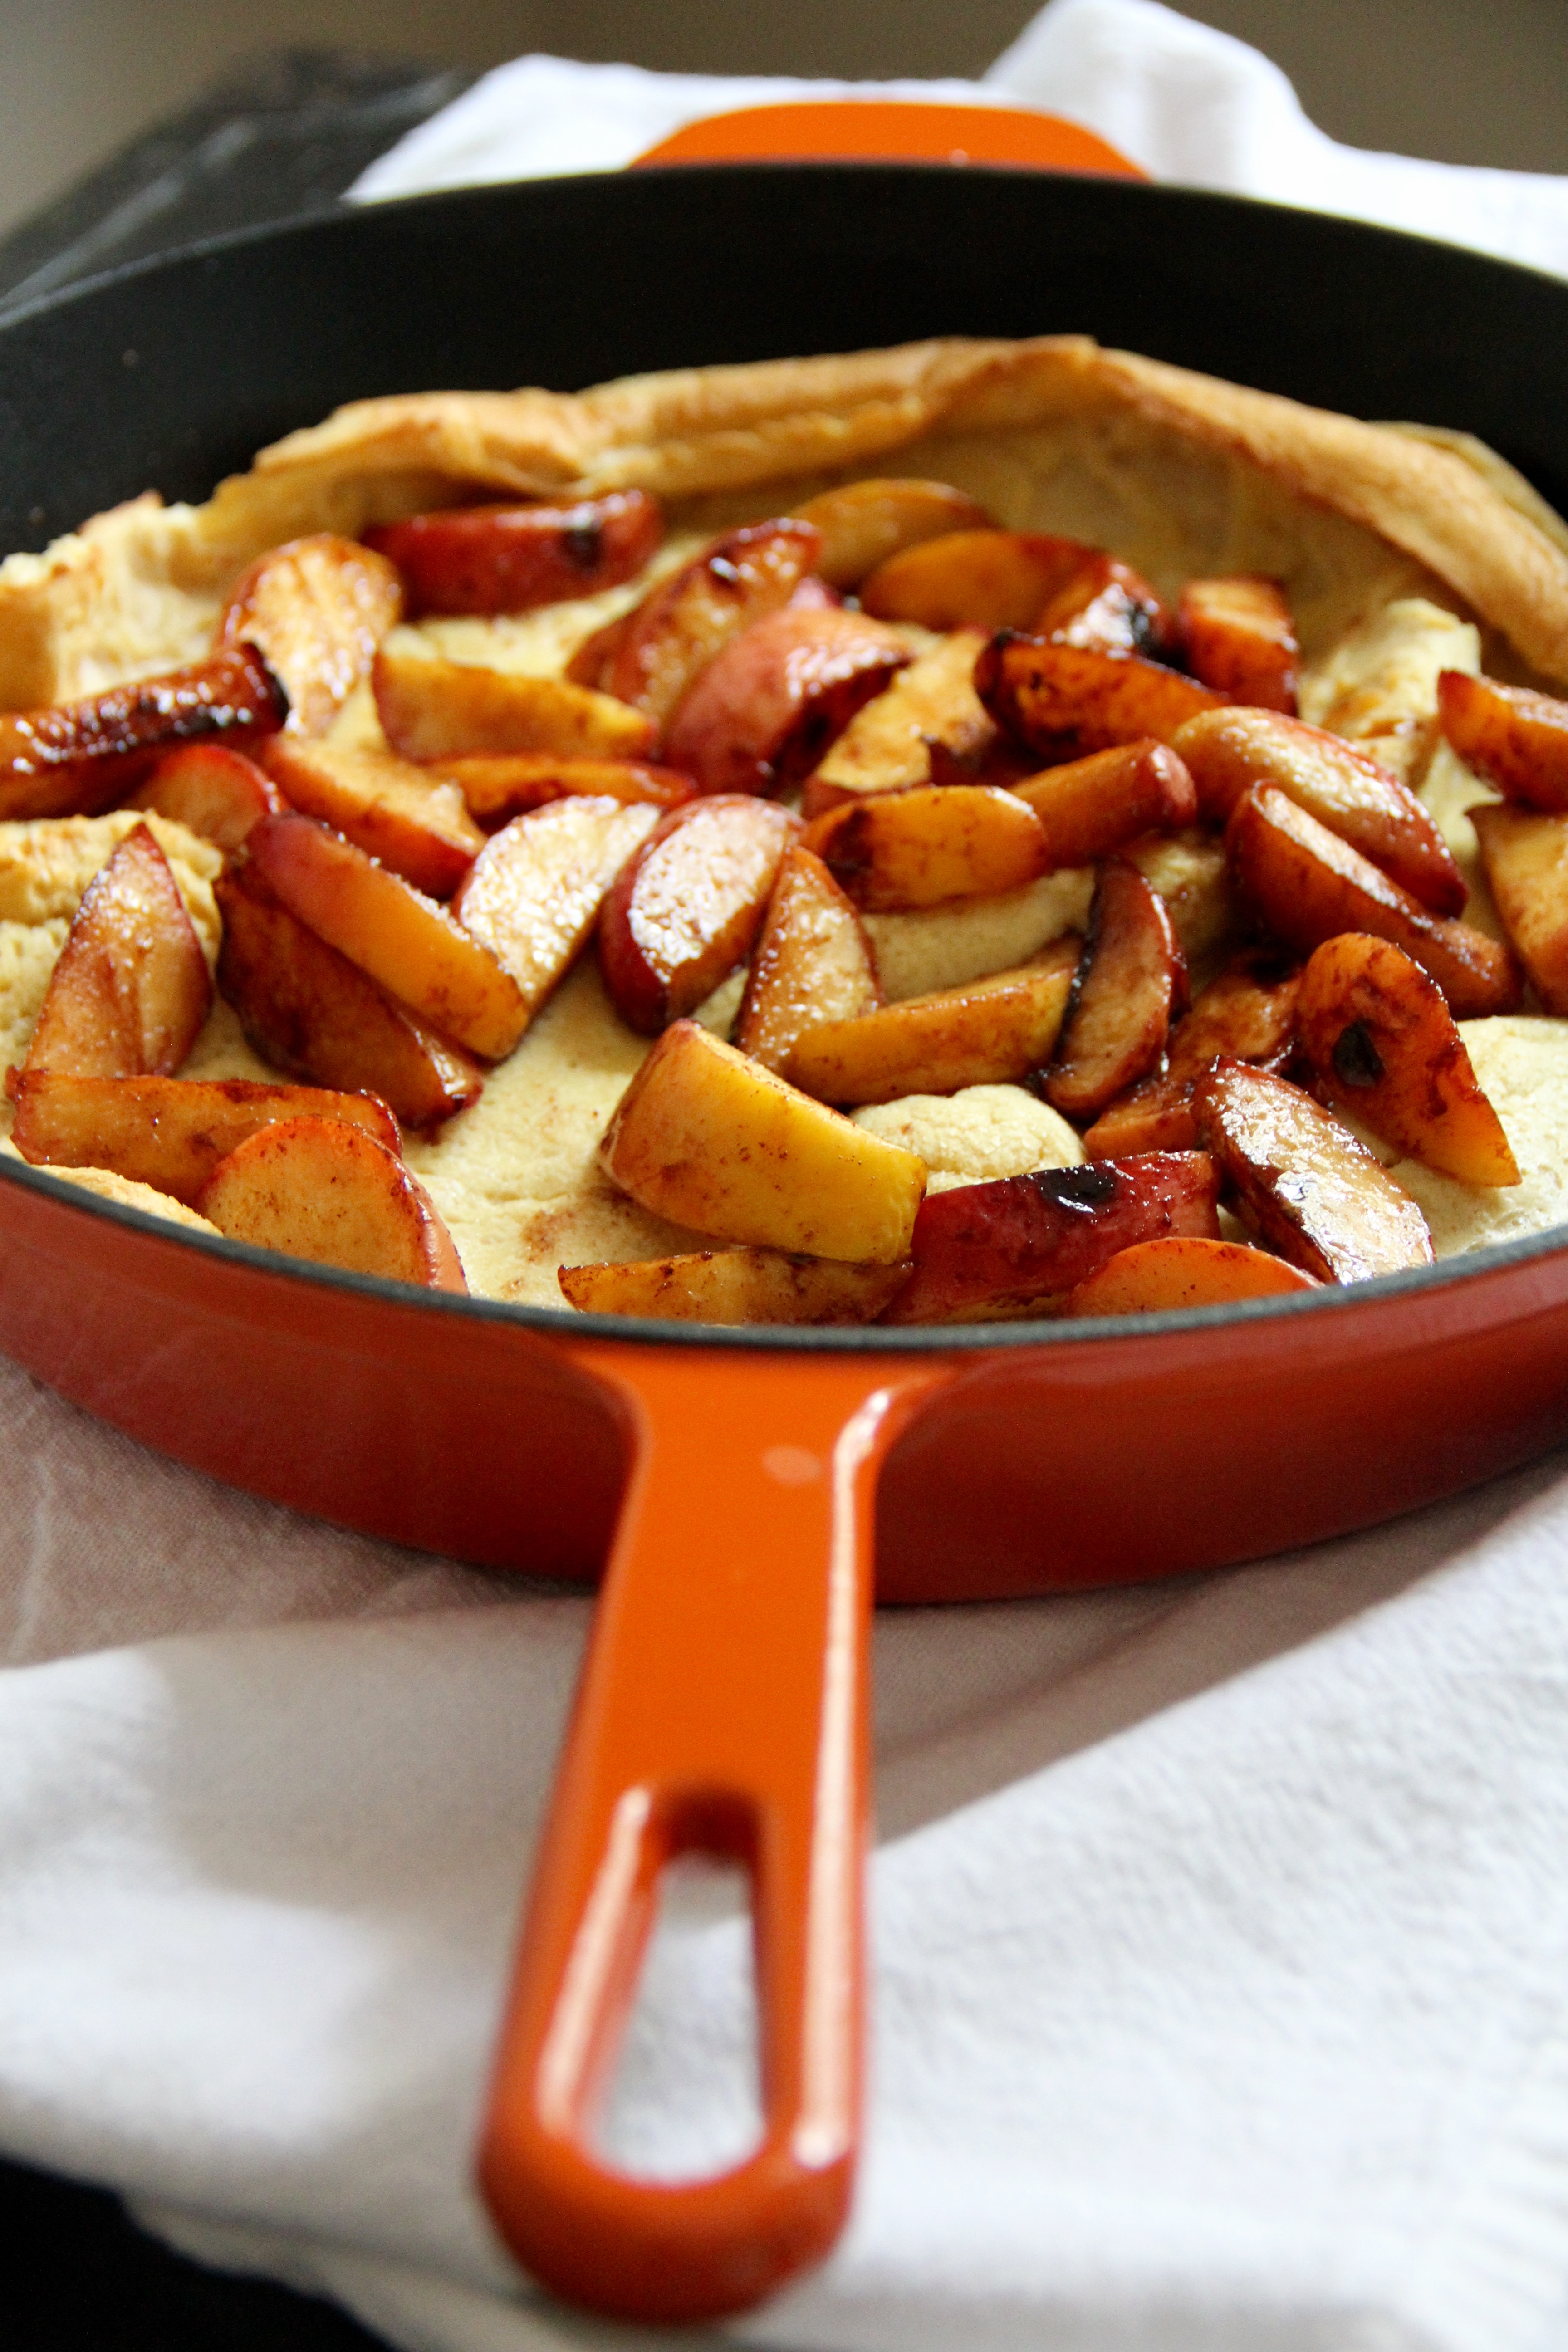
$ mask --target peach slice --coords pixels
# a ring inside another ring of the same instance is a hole
[[[634,1076],[615,1112],[599,1150],[604,1170],[625,1192],[658,1215],[728,1241],[858,1264],[891,1265],[906,1257],[926,1178],[925,1163],[912,1153],[873,1137],[690,1021],[679,1021],[663,1034]]]
[[[578,757],[637,760],[653,748],[653,730],[647,719],[608,695],[554,677],[512,674],[384,646],[376,654],[373,670],[374,691],[384,732],[393,750],[410,761],[425,764],[479,754],[548,753]]]
[[[199,940],[163,852],[148,826],[140,824],[121,842],[84,893],[46,992],[25,1065],[26,1071],[52,1069],[81,1075],[121,1076],[176,1070],[188,1055],[212,1004],[213,983]]]
[[[1440,992],[1422,969],[1393,945],[1367,935],[1342,934],[1317,948],[1302,972],[1297,1011],[1300,1044],[1323,1094],[1379,1137],[1427,1165],[1470,1184],[1510,1186],[1521,1178],[1499,1116],[1476,1079],[1470,1058]]]
[[[925,997],[909,999],[853,1019],[832,1021],[805,1030],[796,1040],[785,1068],[790,1081],[815,1097],[858,1107],[897,1099],[909,1094],[950,1094],[972,1086],[1018,1081],[1049,1059],[1066,1011],[1080,944],[1073,933],[1049,945],[1030,963]]]
[[[1030,625],[1033,634],[1067,644],[1095,648],[1113,654],[1147,654],[1158,658],[1170,650],[1175,640],[1174,619],[1150,583],[1131,567],[1106,553],[1098,551],[1086,555],[1076,571],[1050,598]]]
[[[438,1124],[479,1099],[483,1079],[475,1063],[390,998],[360,969],[287,910],[254,869],[247,864],[226,872],[216,887],[225,931],[218,962],[218,983],[257,1051],[274,1066],[334,1088],[382,1097],[405,1127],[417,1128]]]
[[[1276,1075],[1224,1058],[1198,1081],[1195,1100],[1200,1133],[1236,1190],[1243,1213],[1271,1248],[1322,1282],[1348,1283],[1434,1262],[1432,1241],[1419,1206],[1333,1116],[1302,1091]]]
[[[721,795],[695,801],[663,816],[616,879],[604,903],[600,922],[600,958],[606,986],[621,1017],[642,1034],[653,1034],[696,1008],[735,967],[746,960],[762,925],[784,854],[800,830],[799,819],[775,804],[746,795]]]
[[[0,820],[100,812],[118,801],[161,756],[182,743],[218,737],[234,745],[249,744],[282,728],[289,708],[285,691],[258,653],[249,646],[214,656],[196,667],[136,684],[118,687],[77,702],[0,714]]]
[[[453,915],[491,952],[521,990],[530,1020],[565,973],[593,930],[606,892],[616,875],[658,820],[656,808],[579,796],[557,801],[515,820],[491,839],[470,869],[453,904]]]
[[[219,1160],[198,1198],[197,1212],[226,1236],[318,1264],[447,1291],[468,1291],[458,1253],[433,1202],[395,1154],[359,1126],[331,1118],[298,1118],[262,1127]]]
[[[1121,1252],[1070,1291],[1061,1311],[1065,1317],[1080,1318],[1170,1311],[1240,1303],[1249,1299],[1310,1290],[1321,1286],[1312,1276],[1262,1250],[1247,1244],[1200,1236],[1173,1234],[1138,1244]]]
[[[1118,858],[1101,866],[1091,909],[1089,931],[1054,1058],[1038,1081],[1047,1102],[1079,1125],[1091,1120],[1126,1087],[1147,1073],[1163,1052],[1172,1016],[1186,1000],[1185,963],[1164,903],[1135,867]]]
[[[1191,671],[1200,681],[1238,703],[1294,715],[1297,706],[1300,651],[1289,604],[1279,583],[1255,574],[1190,580],[1183,589],[1178,613],[1178,635]]]
[[[744,526],[722,535],[671,577],[658,584],[622,625],[598,681],[608,692],[647,715],[656,730],[663,727],[699,675],[721,647],[751,624],[787,605],[799,584],[813,570],[821,548],[821,534],[808,522],[784,518]]]
[[[511,1052],[528,1023],[528,1007],[519,985],[482,944],[441,907],[339,835],[306,817],[294,814],[265,819],[252,831],[246,854],[288,910],[417,1014],[474,1052],[495,1061]]]
[[[872,1321],[902,1286],[910,1269],[908,1260],[876,1265],[846,1265],[765,1249],[742,1248],[689,1254],[651,1262],[562,1266],[558,1278],[566,1299],[580,1311],[732,1326],[772,1324],[805,1326],[858,1324]]]
[[[1044,1313],[1118,1253],[1140,1242],[1169,1234],[1217,1238],[1218,1170],[1208,1154],[1193,1151],[1044,1170],[944,1191],[926,1200],[914,1224],[914,1274],[881,1319],[896,1324],[973,1322]]]
[[[1224,709],[1202,714],[1179,730],[1173,745],[1192,774],[1202,815],[1225,822],[1247,790],[1265,784],[1280,792],[1379,867],[1435,914],[1461,914],[1468,896],[1463,877],[1432,814],[1407,787],[1364,751],[1340,738],[1279,713],[1254,709]]]
[[[977,662],[974,681],[979,698],[1000,725],[1046,761],[1066,761],[1147,738],[1169,743],[1180,727],[1201,711],[1220,708],[1223,698],[1173,670],[1133,655],[1111,655],[1091,647],[1048,642],[1037,636],[1005,634],[994,638]]]
[[[965,494],[940,481],[891,478],[874,478],[854,482],[818,494],[795,509],[795,519],[809,523],[820,532],[823,543],[816,572],[831,588],[855,591],[874,569],[903,550],[939,536],[992,527],[990,515]]]
[[[472,815],[482,825],[494,828],[514,817],[560,799],[575,795],[613,798],[623,803],[667,808],[681,804],[695,795],[690,777],[670,768],[640,761],[568,758],[550,754],[479,754],[439,761],[440,778],[458,785]]]
[[[192,1205],[223,1157],[263,1126],[298,1118],[334,1118],[359,1125],[394,1153],[400,1151],[399,1129],[388,1107],[374,1095],[239,1080],[195,1081],[161,1076],[84,1076],[41,1069],[22,1075],[16,1090],[16,1113],[13,1139],[23,1157],[38,1165],[103,1167]]]
[[[855,1019],[879,1007],[883,1002],[873,950],[857,911],[818,856],[797,841],[785,850],[754,953],[734,1032],[737,1047],[770,1068],[783,1072],[797,1037],[807,1028],[825,1022]]]
[[[660,545],[665,526],[658,502],[645,491],[631,488],[567,505],[489,505],[437,510],[365,530],[364,542],[392,562],[403,578],[412,615],[429,614],[489,615],[533,609],[552,603],[592,595],[636,577]]]
[[[847,802],[812,821],[804,837],[855,904],[867,911],[889,911],[939,905],[952,899],[991,895],[1025,887],[1048,869],[1045,833],[1033,811],[1009,790],[978,785],[928,786]]]
[[[911,659],[910,648],[890,627],[837,607],[813,608],[794,604],[753,623],[719,650],[679,704],[666,729],[664,758],[692,777],[700,793],[768,793],[809,772],[855,715]]]
[[[1496,803],[1474,806],[1468,812],[1479,841],[1484,872],[1504,929],[1548,1013],[1568,1015],[1568,816]],[[1450,1005],[1460,1018],[1464,1015],[1450,995]]]
[[[268,772],[293,808],[331,826],[431,898],[448,899],[486,843],[456,783],[433,779],[426,771],[375,747],[310,742],[286,735],[274,739],[262,754]]]
[[[1488,677],[1446,669],[1438,677],[1438,715],[1443,734],[1458,757],[1510,801],[1544,812],[1568,812],[1568,702],[1531,689],[1504,686]]]
[[[260,816],[282,813],[289,803],[262,767],[241,752],[221,745],[186,744],[161,758],[147,782],[129,797],[124,805],[166,816],[226,851],[239,848]]]
[[[1010,787],[1032,809],[1045,831],[1049,870],[1095,863],[1150,831],[1173,831],[1192,823],[1197,813],[1197,794],[1184,764],[1174,751],[1150,738],[1051,768]]]
[[[1189,1013],[1171,1028],[1165,1072],[1140,1082],[1106,1109],[1083,1137],[1089,1158],[1113,1158],[1137,1152],[1194,1149],[1198,1139],[1192,1100],[1194,1079],[1222,1055],[1272,1069],[1283,1068],[1292,1055],[1299,971],[1293,965],[1280,970],[1277,957],[1256,951],[1239,957],[1196,997]]]
[[[364,546],[328,532],[289,542],[262,555],[237,583],[218,620],[215,650],[256,646],[289,694],[289,732],[311,738],[326,731],[353,688],[368,675],[379,643],[403,615],[403,586],[395,566]]]
[[[858,710],[805,784],[803,808],[808,819],[857,796],[903,789],[934,781],[933,754],[962,771],[976,762],[996,739],[996,728],[973,692],[973,667],[987,640],[983,629],[966,628],[953,632],[898,673],[880,693]]]
[[[1387,940],[1424,968],[1442,989],[1456,1019],[1482,1017],[1516,1009],[1521,993],[1519,973],[1508,949],[1461,920],[1436,917],[1372,862],[1278,789],[1258,785],[1237,802],[1226,829],[1226,850],[1233,878],[1279,939],[1305,952],[1342,931],[1359,931]]]
[[[1043,607],[1098,551],[1071,538],[992,529],[968,529],[925,540],[881,562],[863,583],[858,594],[864,610],[885,619],[910,621],[942,632],[973,625],[988,631],[1030,628]]]

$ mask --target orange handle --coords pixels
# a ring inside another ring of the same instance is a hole
[[[866,1646],[871,1589],[873,1493],[880,1456],[938,1371],[888,1359],[626,1349],[573,1350],[621,1394],[636,1427],[637,1456],[541,1847],[479,2158],[480,2184],[503,2237],[530,2273],[563,2297],[625,2318],[691,2323],[742,2309],[827,2252],[848,2213],[859,2119],[863,1992],[863,1874],[867,1825]],[[658,1874],[675,1854],[695,1849],[743,1861],[752,1879],[764,2127],[758,2147],[721,2177],[671,2185],[635,2179],[605,2164],[589,2144],[597,2098],[609,2081],[651,1927]]]

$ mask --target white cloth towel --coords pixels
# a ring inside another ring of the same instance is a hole
[[[803,99],[895,98],[1039,108],[1094,131],[1158,180],[1271,199],[1384,223],[1568,274],[1568,177],[1458,166],[1346,147],[1311,124],[1281,69],[1247,45],[1148,0],[1052,0],[980,81],[869,84],[653,74],[627,65],[590,66],[537,54],[500,67],[370,166],[351,193],[368,201],[492,181],[620,167],[683,125],[711,114]]]
[[[863,2181],[850,2231],[824,2270],[719,2339],[824,2352],[1550,2352],[1568,2320],[1568,1455],[1381,1531],[1175,1589],[885,1616],[879,1622],[873,2090]],[[157,1461],[0,1366],[0,2149],[126,2190],[150,2222],[205,2258],[331,2292],[407,2352],[515,2352],[666,2341],[560,2312],[516,2279],[489,2232],[468,2168],[516,1915],[589,1605],[315,1527]],[[1077,116],[1162,174],[1290,194],[1273,174],[1319,139],[1265,61],[1142,0],[1056,0],[987,87]],[[722,1888],[697,1884],[661,1938],[616,2090],[611,2140],[626,2158],[665,2174],[733,2152],[748,2119],[745,1946]],[[619,161],[710,101],[624,69],[529,60],[491,79],[367,176],[384,193],[544,164],[523,105],[510,163],[483,123],[496,96],[555,76],[553,168]],[[1514,187],[1519,231],[1563,216],[1562,184],[1363,157],[1363,201],[1434,173],[1474,231],[1479,182]],[[607,142],[605,75],[616,89],[618,150]],[[1350,204],[1350,180],[1293,191]],[[726,83],[722,103],[779,91]]]

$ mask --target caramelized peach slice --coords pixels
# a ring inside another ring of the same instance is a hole
[[[651,1262],[562,1266],[558,1278],[566,1299],[580,1311],[732,1326],[773,1324],[805,1326],[859,1324],[873,1320],[903,1284],[910,1269],[908,1260],[877,1265],[847,1265],[766,1249],[742,1248],[686,1255]]]
[[[1083,1137],[1089,1158],[1122,1157],[1131,1152],[1193,1149],[1198,1139],[1192,1099],[1194,1079],[1222,1055],[1272,1069],[1281,1069],[1291,1057],[1300,971],[1293,966],[1280,970],[1277,958],[1254,951],[1239,958],[1196,997],[1189,1013],[1171,1028],[1165,1072],[1140,1082],[1106,1109]]]
[[[905,1257],[926,1178],[925,1164],[915,1155],[871,1136],[689,1020],[665,1031],[623,1095],[600,1148],[601,1164],[619,1188],[654,1213],[726,1240],[853,1263],[890,1265]]]
[[[190,744],[163,756],[147,782],[130,797],[125,805],[166,816],[226,851],[239,848],[260,816],[281,813],[288,804],[263,768],[239,751],[219,745]]]
[[[785,1068],[791,1082],[820,1099],[858,1107],[916,1094],[951,1094],[967,1087],[1018,1081],[1049,1058],[1061,1026],[1079,956],[1076,934],[1048,945],[1033,962],[952,989],[889,1005],[854,1019],[822,1023],[797,1036]]]
[[[821,533],[822,546],[816,571],[830,587],[842,591],[855,591],[874,569],[902,551],[936,537],[964,530],[991,529],[990,515],[963,493],[940,481],[874,477],[836,488],[809,499],[795,510],[795,519],[809,523]]]
[[[1171,1234],[1217,1238],[1218,1169],[1205,1153],[1152,1154],[1119,1161],[1046,1170],[948,1190],[928,1198],[916,1219],[913,1240],[914,1273],[881,1319],[889,1323],[957,1323],[1016,1318],[1047,1311],[1119,1252],[1142,1241]]]
[[[987,630],[1029,628],[1047,602],[1072,577],[1085,559],[1100,551],[1068,537],[972,528],[929,539],[889,558],[863,581],[859,593],[863,609],[885,619],[910,621],[942,632],[973,625]]]
[[[1279,1076],[1235,1061],[1222,1060],[1198,1081],[1195,1098],[1200,1132],[1237,1192],[1244,1215],[1271,1248],[1322,1282],[1348,1283],[1434,1262],[1431,1238],[1419,1207],[1334,1117],[1306,1094]]]
[[[1370,860],[1430,910],[1440,915],[1458,915],[1466,904],[1467,891],[1461,874],[1431,814],[1414,793],[1367,753],[1337,737],[1273,711],[1226,708],[1200,715],[1179,730],[1173,743],[1194,779],[1202,815],[1223,823],[1246,792],[1261,783],[1278,790]]]
[[[1173,670],[1134,656],[1110,655],[1095,648],[1049,642],[1036,636],[1006,634],[994,638],[977,662],[974,682],[980,700],[1003,728],[1047,761],[1065,761],[1148,738],[1168,743],[1189,719],[1220,706],[1221,698]]]
[[[655,729],[662,729],[702,669],[727,643],[752,623],[784,607],[816,562],[822,535],[808,522],[784,518],[742,527],[722,535],[679,572],[655,587],[620,629],[599,681],[608,692],[647,715]]]
[[[1086,555],[1074,573],[1049,599],[1030,625],[1033,634],[1067,644],[1092,647],[1113,654],[1146,654],[1158,658],[1172,648],[1175,635],[1174,619],[1150,583],[1131,568],[1106,553],[1098,551]]]
[[[431,1199],[395,1153],[357,1126],[331,1118],[301,1118],[261,1128],[218,1161],[198,1199],[197,1211],[227,1237],[342,1269],[448,1291],[466,1292],[467,1285],[456,1248]]]
[[[1151,831],[1173,831],[1192,823],[1197,813],[1196,793],[1184,764],[1173,751],[1148,738],[1054,767],[1013,785],[1010,789],[1032,809],[1044,829],[1049,870],[1094,863]]]
[[[1080,1318],[1169,1311],[1241,1303],[1249,1299],[1310,1290],[1320,1286],[1315,1278],[1279,1258],[1251,1245],[1201,1236],[1168,1235],[1124,1249],[1070,1292],[1061,1309],[1065,1317]]]
[[[161,756],[182,743],[217,737],[233,745],[248,745],[283,727],[289,709],[288,696],[259,654],[248,646],[214,656],[199,666],[68,704],[0,715],[0,820],[100,812],[121,798]]]
[[[855,904],[868,911],[889,911],[938,905],[957,898],[991,895],[1024,887],[1048,869],[1045,835],[1033,812],[1011,792],[991,786],[922,786],[846,803],[812,821],[804,837]]]
[[[860,708],[877,695],[910,658],[909,646],[888,625],[837,607],[812,608],[796,604],[756,621],[720,649],[682,699],[666,729],[664,758],[692,777],[700,793],[768,793],[800,779],[812,769]]]
[[[1146,1074],[1163,1052],[1172,1015],[1186,1001],[1186,967],[1165,906],[1137,869],[1121,859],[1110,859],[1100,868],[1082,956],[1054,1058],[1039,1081],[1049,1105],[1079,1125],[1092,1119],[1131,1082]]]
[[[490,951],[519,985],[531,1019],[573,963],[593,930],[610,884],[658,821],[655,808],[623,804],[613,799],[578,796],[557,801],[515,820],[492,838],[473,865],[453,904],[453,913]]]
[[[373,1095],[240,1080],[195,1081],[161,1076],[82,1076],[40,1069],[19,1078],[13,1140],[24,1158],[39,1165],[102,1167],[192,1205],[224,1156],[264,1126],[299,1118],[333,1118],[358,1125],[395,1154],[401,1149],[398,1127],[388,1107]]]
[[[1438,715],[1443,734],[1458,757],[1512,802],[1543,812],[1568,812],[1568,702],[1531,689],[1504,686],[1488,677],[1446,669],[1438,677]]]
[[[219,618],[215,639],[216,651],[254,645],[280,680],[289,698],[289,732],[311,737],[324,733],[354,688],[369,673],[378,645],[403,614],[403,586],[394,565],[364,546],[329,532],[289,542],[262,555],[237,583]]]
[[[485,837],[472,820],[458,788],[392,754],[373,747],[310,742],[286,735],[275,738],[263,753],[268,772],[292,807],[330,825],[419,889],[437,898],[449,898],[484,845]]]
[[[653,730],[646,719],[609,696],[558,678],[511,674],[384,646],[376,655],[372,676],[383,730],[394,751],[416,762],[430,763],[479,754],[540,752],[587,758],[637,759],[652,749]]]
[[[439,761],[440,777],[458,786],[471,814],[481,824],[491,828],[556,800],[575,795],[613,798],[625,803],[668,808],[682,803],[695,795],[691,778],[670,768],[639,761],[564,758],[553,754],[475,755]]]
[[[1511,806],[1505,803],[1478,805],[1468,812],[1479,840],[1483,868],[1506,933],[1548,1013],[1568,1015],[1568,816]]]
[[[1279,583],[1254,574],[1190,580],[1183,589],[1178,614],[1178,635],[1191,671],[1200,681],[1238,703],[1295,715],[1300,653],[1289,603]]]
[[[247,864],[226,872],[216,887],[225,929],[218,966],[219,991],[235,1008],[252,1045],[270,1064],[333,1088],[381,1097],[405,1127],[437,1125],[478,1099],[483,1081],[477,1065],[385,994],[366,974],[289,911],[254,869]]]
[[[657,501],[644,490],[629,489],[566,505],[487,505],[435,511],[366,530],[364,542],[391,562],[404,580],[412,615],[433,614],[485,615],[530,610],[559,601],[585,597],[635,578],[656,551],[663,537],[663,516]]]
[[[1521,980],[1509,950],[1464,921],[1436,918],[1369,860],[1277,789],[1259,786],[1237,802],[1226,830],[1226,851],[1235,883],[1280,940],[1305,952],[1342,931],[1362,931],[1387,940],[1423,967],[1439,985],[1456,1019],[1482,1017],[1517,1008]]]
[[[622,869],[605,901],[600,922],[600,958],[606,986],[621,1016],[640,1034],[652,1034],[695,1009],[736,966],[746,960],[762,925],[784,854],[800,830],[799,819],[773,803],[742,794],[699,799],[665,815]]]
[[[826,1022],[855,1019],[879,1007],[883,1001],[873,950],[859,917],[820,858],[798,841],[785,850],[754,953],[734,1032],[737,1047],[770,1068],[782,1072],[797,1038],[806,1028]]]
[[[1298,1003],[1299,1037],[1321,1092],[1388,1144],[1464,1183],[1509,1187],[1521,1179],[1498,1114],[1477,1081],[1469,1056],[1440,992],[1420,967],[1386,941],[1361,934],[1342,934],[1317,948],[1302,973]]]
[[[996,738],[996,728],[973,692],[973,668],[986,641],[984,630],[970,628],[955,631],[902,669],[881,692],[857,712],[805,784],[803,808],[809,819],[858,796],[904,789],[935,781],[935,758],[961,772],[974,766]]]
[[[286,908],[398,1000],[463,1045],[491,1060],[511,1052],[528,1022],[528,1005],[518,984],[489,950],[442,908],[340,835],[306,817],[294,814],[263,820],[251,834],[247,856]]]
[[[25,1065],[26,1070],[54,1069],[81,1075],[121,1076],[176,1070],[190,1052],[212,1003],[213,984],[198,938],[166,860],[149,827],[140,824],[121,842],[84,893],[45,996]]]

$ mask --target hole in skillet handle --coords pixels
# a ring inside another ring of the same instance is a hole
[[[479,2155],[479,2182],[500,2232],[523,2267],[557,2295],[620,2318],[689,2325],[745,2309],[828,2253],[847,2218],[859,2131],[864,2000],[863,1881],[868,1832],[867,1660],[876,1476],[889,1447],[950,1367],[883,1354],[832,1360],[780,1350],[716,1362],[702,1350],[582,1343],[573,1359],[616,1391],[634,1428],[635,1461],[538,1855]],[[673,2182],[617,2168],[599,2130],[654,1928],[660,1879],[678,1856],[695,1851],[742,1864],[751,1880],[763,2123],[749,2153],[718,2176]]]
[[[755,1821],[746,1809],[720,1804],[716,1809],[699,1805],[654,1889],[654,1915],[638,1983],[611,2083],[603,2097],[592,2144],[603,2162],[631,2178],[672,2184],[717,2177],[744,2161],[760,2144],[764,2131],[754,1945]]]

